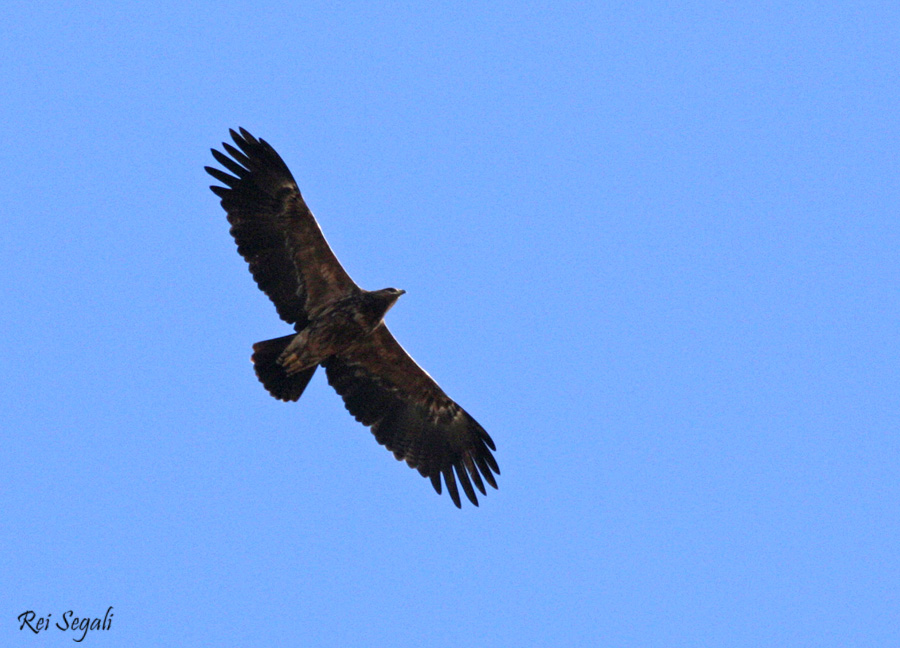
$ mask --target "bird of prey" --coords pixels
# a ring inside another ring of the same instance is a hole
[[[318,366],[324,367],[328,381],[343,399],[346,408],[360,423],[370,427],[377,441],[429,479],[439,495],[442,490],[442,478],[454,503],[461,508],[457,481],[473,505],[479,505],[473,486],[486,495],[484,481],[495,488],[499,467],[491,452],[497,448],[489,435],[463,408],[449,398],[427,372],[413,360],[384,325],[383,317],[405,291],[389,288],[369,292],[358,287],[339,263],[300,192],[292,174],[277,152],[266,142],[243,130],[229,132],[236,146],[223,142],[227,155],[212,148],[214,159],[230,173],[207,166],[206,171],[224,186],[209,187],[221,200],[238,248],[259,288],[271,299],[281,319],[294,326],[295,333],[254,344],[252,361],[259,380],[272,396],[283,401],[298,401]]]

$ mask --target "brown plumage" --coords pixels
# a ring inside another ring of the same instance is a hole
[[[236,146],[222,143],[227,155],[213,149],[211,154],[230,174],[208,166],[205,170],[226,187],[212,186],[228,216],[232,235],[259,288],[272,300],[280,317],[294,326],[296,333],[255,344],[252,358],[258,378],[273,397],[286,401],[298,400],[318,367],[324,366],[329,383],[341,395],[350,414],[370,428],[379,442],[430,480],[438,494],[442,492],[442,478],[457,508],[461,506],[457,481],[472,504],[479,505],[473,486],[486,495],[485,482],[496,488],[495,476],[500,471],[491,452],[496,447],[487,432],[440,388],[434,380],[407,354],[383,323],[383,317],[404,291],[389,288],[371,292],[360,289],[343,269],[325,239],[285,163],[268,143],[243,130],[230,132]]]

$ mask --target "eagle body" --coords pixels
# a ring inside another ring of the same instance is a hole
[[[380,291],[361,291],[327,305],[318,312],[314,313],[308,325],[295,336],[277,359],[277,364],[284,368],[289,376],[319,364],[334,355],[348,352],[354,344],[365,343],[370,333],[382,323],[384,316],[404,291],[388,288]]]
[[[384,316],[405,291],[389,288],[371,292],[360,289],[339,263],[304,200],[288,167],[269,144],[242,129],[229,132],[236,146],[223,142],[225,153],[212,149],[213,156],[228,172],[206,166],[206,171],[225,186],[211,186],[226,211],[239,254],[245,259],[259,288],[271,299],[280,317],[294,327],[294,333],[254,344],[252,359],[257,376],[269,394],[282,401],[298,401],[318,367],[324,367],[329,384],[337,391],[353,418],[371,429],[377,441],[429,480],[439,495],[444,483],[456,507],[461,507],[458,484],[472,504],[478,505],[475,489],[486,495],[485,482],[495,488],[499,469],[491,451],[496,449],[493,440],[477,421],[447,395],[398,343],[384,323]]]

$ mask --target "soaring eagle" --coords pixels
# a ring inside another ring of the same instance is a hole
[[[404,291],[392,287],[370,292],[359,288],[339,263],[306,204],[289,169],[275,150],[266,142],[243,130],[229,132],[237,147],[223,142],[226,155],[212,148],[213,157],[231,174],[206,166],[206,171],[225,186],[211,186],[227,214],[231,233],[259,288],[272,300],[280,317],[293,326],[296,333],[254,344],[252,359],[259,380],[272,396],[283,401],[297,401],[320,364],[325,369],[328,381],[343,399],[347,409],[360,423],[370,427],[377,441],[429,479],[439,495],[442,490],[441,476],[455,505],[461,509],[457,480],[471,503],[479,505],[473,486],[486,495],[484,481],[497,489],[494,474],[500,471],[491,451],[497,448],[484,428],[446,394],[397,342],[382,320]]]

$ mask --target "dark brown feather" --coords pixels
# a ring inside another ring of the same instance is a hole
[[[218,169],[206,167],[207,172],[227,187],[210,187],[218,195],[232,225],[231,232],[259,287],[272,300],[281,318],[295,325],[295,330],[302,330],[309,322],[309,314],[338,297],[359,289],[346,273],[328,245],[315,219],[303,199],[290,171],[281,158],[267,142],[255,138],[242,128],[240,133],[229,131],[238,148],[226,143],[222,145],[234,160],[213,149],[214,158],[234,175],[229,175]]]
[[[357,344],[350,350],[332,357],[323,363],[330,383],[342,397],[348,410],[358,421],[371,428],[377,440],[401,459],[430,479],[436,491],[441,492],[441,475],[455,504],[460,506],[457,480],[471,503],[478,505],[472,482],[485,494],[482,478],[496,489],[494,473],[499,474],[499,469],[491,451],[496,448],[488,433],[466,412],[446,395],[433,379],[408,355],[385,326],[381,324],[367,339],[365,344]]]
[[[297,401],[300,397],[311,379],[318,365],[314,365],[307,369],[290,374],[286,367],[279,363],[279,358],[287,346],[296,335],[291,335],[259,342],[253,345],[253,354],[251,358],[256,375],[267,391],[274,397],[283,401]]]

